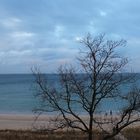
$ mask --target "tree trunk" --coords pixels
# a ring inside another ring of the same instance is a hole
[[[93,137],[92,130],[89,130],[88,136],[88,140],[92,140],[92,135]]]
[[[89,127],[88,140],[92,140],[93,138],[93,132],[92,129],[93,121],[92,117],[93,118],[91,113],[90,118]]]

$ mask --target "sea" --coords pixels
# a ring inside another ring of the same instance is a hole
[[[33,110],[38,107],[40,103],[38,98],[35,96],[37,91],[36,90],[35,86],[36,86],[35,78],[33,74],[0,74],[0,114],[33,114]],[[119,101],[115,102],[111,100],[107,100],[109,101],[103,103],[103,112],[110,111],[110,110],[116,112],[117,112],[122,105],[123,104],[122,101]],[[57,84],[57,80],[58,76],[57,74],[49,74],[46,76],[50,78],[47,79],[53,84]],[[126,86],[122,88],[125,90]],[[138,74],[138,77],[140,77],[140,74]],[[139,82],[140,84],[140,81]]]

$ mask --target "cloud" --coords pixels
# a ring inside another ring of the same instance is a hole
[[[33,33],[22,31],[18,32],[14,32],[11,34],[10,35],[11,37],[16,38],[29,38],[34,36],[36,34]]]
[[[55,28],[54,33],[56,37],[61,37],[64,31],[64,27],[60,25],[56,25]]]
[[[21,19],[13,17],[9,18],[1,20],[0,21],[1,25],[6,28],[10,28],[10,29],[18,27],[22,21]]]
[[[102,17],[107,16],[107,13],[104,11],[100,10],[100,12],[99,12],[101,16],[104,16]]]
[[[26,41],[29,39],[34,37],[36,35],[34,33],[23,31],[16,31],[18,32],[13,32],[9,34],[9,38],[10,37],[15,40]]]
[[[133,60],[132,66],[136,67],[137,62],[135,60],[139,58],[139,53],[140,51],[139,46],[140,26],[139,28],[140,16],[139,14],[140,10],[140,1],[136,0],[133,2],[130,0],[119,0],[115,1],[109,0],[104,1],[98,0],[81,1],[79,0],[52,0],[39,0],[41,1],[33,0],[26,0],[22,1],[12,0],[1,0],[0,11],[0,63],[3,68],[0,72],[28,72],[30,65],[39,63],[42,67],[44,71],[48,72],[55,71],[56,67],[60,64],[67,62],[72,62],[77,54],[79,49],[79,41],[89,32],[94,35],[102,33],[106,33],[107,37],[113,39],[118,39],[122,38],[128,40],[128,47],[122,50],[123,54],[124,54]],[[45,68],[45,65],[49,65],[49,67]],[[136,70],[140,69],[138,65]],[[135,58],[132,56],[136,56]]]
[[[83,39],[81,38],[83,37],[77,36],[75,37],[75,41],[79,42]]]

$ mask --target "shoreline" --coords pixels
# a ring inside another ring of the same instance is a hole
[[[0,114],[0,130],[8,129],[19,130],[29,130],[27,129],[32,130],[33,128],[33,126],[35,122],[35,118],[36,116],[32,114]],[[48,119],[49,116],[43,115],[39,118],[39,121],[37,122],[41,123],[45,123]]]
[[[54,117],[54,118],[57,116],[53,115],[45,114],[40,115],[37,121],[35,121],[37,116],[37,113],[36,115],[32,113],[32,114],[3,114],[0,113],[0,130],[4,130],[8,129],[13,130],[34,130],[38,128],[40,128],[40,126],[50,125],[49,124],[50,116],[51,118]],[[97,118],[102,120],[105,119],[110,119],[112,116],[112,119],[116,120],[118,116],[117,115],[107,116],[106,116],[102,114],[103,115],[98,115],[96,116]],[[87,115],[82,115],[80,116],[84,119],[83,120],[87,121],[88,117]],[[130,126],[134,125],[132,126],[139,126],[140,124],[140,123],[136,123],[138,124],[133,124]],[[105,127],[107,127],[110,125],[108,124],[109,125]]]

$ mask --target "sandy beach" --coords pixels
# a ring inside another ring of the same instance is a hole
[[[48,121],[49,123],[50,117],[52,118],[56,116],[48,115],[43,115],[39,116],[39,117],[35,123],[35,121],[37,116],[29,114],[0,114],[0,130],[9,129],[20,130],[18,129],[22,130],[26,130],[30,129],[28,130],[34,129],[38,127],[45,125],[43,124],[47,125]],[[87,116],[83,115],[81,116],[83,120],[87,121]]]
[[[24,130],[29,129],[33,129],[33,128],[35,117],[34,115],[30,115],[26,114],[27,115],[21,114],[0,114],[0,127],[1,131],[3,129],[9,129],[20,130],[18,129]],[[45,122],[46,120],[47,122],[48,116],[47,118],[44,114],[44,116],[39,117],[39,121],[38,121],[40,124]]]
[[[56,116],[48,115],[40,115],[38,119],[36,120],[38,121],[35,121],[37,116],[36,116],[32,114],[0,114],[0,130],[8,129],[19,130],[29,130],[27,129],[31,130],[32,128],[32,130],[37,128],[41,126],[41,127],[48,124],[48,123],[50,119],[50,117],[52,118]],[[82,118],[86,120],[87,120],[87,116],[84,116],[83,114]]]
[[[50,118],[51,117],[55,117],[51,115],[43,115],[39,116],[38,120],[35,123],[36,116],[32,114],[0,114],[0,130],[10,129],[17,130],[33,130],[37,128],[38,127],[45,125],[49,122]],[[102,119],[104,119],[104,115],[100,115],[98,116],[97,114],[97,118]],[[83,115],[82,118],[83,120],[87,121],[87,116]],[[113,119],[116,120],[117,118],[116,114],[114,117],[113,115]],[[139,123],[134,124],[136,125],[133,124],[133,126],[137,125],[138,127]],[[110,120],[110,117],[105,118]],[[108,124],[107,127],[108,129]]]
[[[46,134],[45,136],[42,132],[42,135],[38,133],[39,134],[32,133],[35,131],[27,131],[29,130],[33,130],[34,128],[33,126],[35,118],[35,115],[27,114],[0,114],[0,130],[2,130],[0,134],[0,136],[7,137],[7,139],[8,140],[9,136],[10,138],[18,140],[19,139],[25,139],[25,136],[27,139],[27,135],[30,138],[34,139],[38,137],[45,138],[46,138]],[[50,117],[53,117],[49,115],[42,115],[41,117],[40,115],[38,122],[37,120],[37,124],[42,124],[47,123]],[[118,138],[123,138],[125,140],[125,137],[121,134],[116,137]],[[87,120],[87,116],[84,116],[83,114],[82,118],[86,120]],[[60,135],[64,137],[65,136],[65,132],[64,135]],[[105,117],[103,116],[96,116],[99,117]],[[24,131],[19,131],[19,130],[23,130]],[[127,136],[129,132],[130,133],[129,131],[127,134]],[[108,128],[108,126],[105,127]],[[48,136],[47,139],[49,139]],[[59,135],[54,135],[57,136]],[[134,127],[133,128],[134,130]],[[137,131],[136,132],[137,134]]]

